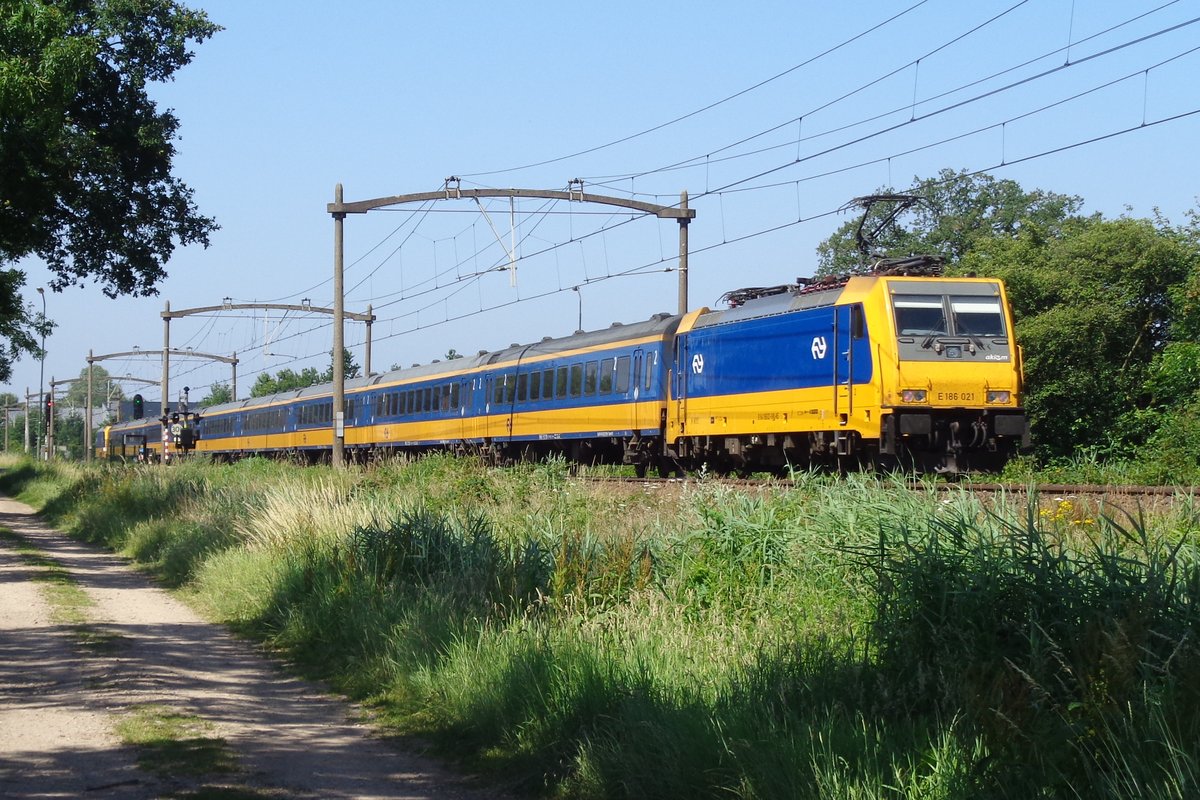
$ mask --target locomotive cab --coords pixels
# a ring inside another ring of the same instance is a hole
[[[906,453],[931,469],[956,471],[963,468],[998,467],[1015,449],[1029,445],[1028,425],[1021,405],[1020,353],[1012,338],[1012,322],[1002,285],[998,280],[971,279],[916,280],[896,277],[886,279],[889,343],[894,343],[894,372],[884,365],[882,408],[885,417],[880,453],[891,455]]]

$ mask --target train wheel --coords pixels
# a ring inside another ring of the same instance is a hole
[[[659,477],[664,478],[682,478],[686,476],[683,467],[679,464],[677,460],[668,456],[660,457],[656,460],[656,467]]]

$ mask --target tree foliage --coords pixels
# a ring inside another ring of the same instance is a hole
[[[147,94],[147,84],[167,81],[193,58],[189,45],[202,42],[219,30],[202,12],[189,10],[174,0],[3,0],[0,4],[0,265],[29,256],[41,257],[55,275],[50,285],[57,290],[91,279],[108,295],[150,295],[165,274],[164,266],[177,245],[207,244],[216,222],[197,213],[192,190],[171,174],[179,122],[172,112],[160,110]],[[7,370],[20,352],[34,352],[35,317],[17,298],[25,276],[17,269],[0,270],[0,335],[7,343],[0,355],[0,370]]]
[[[124,394],[120,386],[111,382],[111,375],[103,366],[92,364],[92,398],[94,407],[99,407],[110,399],[123,400]],[[69,386],[63,401],[65,405],[80,408],[86,405],[88,392],[87,388],[88,368],[84,367],[80,372],[78,379]]]
[[[303,388],[321,383],[321,373],[315,368],[309,367],[303,369],[298,372],[288,368],[282,369],[274,375],[265,372],[260,373],[252,387],[250,393],[251,397],[258,397]]]
[[[1069,455],[1081,447],[1106,449],[1114,455],[1132,455],[1157,431],[1158,423],[1138,416],[1155,402],[1173,409],[1190,401],[1195,385],[1188,366],[1194,351],[1177,338],[1184,330],[1176,299],[1197,273],[1198,253],[1195,241],[1153,221],[1123,218],[1115,220],[1076,220],[1052,232],[1033,224],[1015,238],[993,238],[982,242],[962,260],[961,268],[1004,279],[1017,320],[1017,337],[1025,352],[1026,396],[1036,439],[1046,455]]]
[[[234,398],[229,383],[219,382],[211,385],[208,394],[201,399],[198,404],[200,408],[204,408],[229,402],[233,402]]]
[[[994,238],[1014,238],[1024,227],[1034,224],[1051,233],[1075,215],[1083,202],[1080,198],[1041,190],[1025,191],[1014,181],[983,174],[942,170],[936,178],[915,179],[912,186],[902,192],[921,199],[906,212],[888,223],[887,219],[897,207],[897,202],[884,202],[874,205],[863,223],[864,231],[878,230],[869,259],[860,252],[856,238],[862,216],[847,221],[830,237],[818,246],[818,276],[862,273],[875,258],[917,255],[941,255],[950,263],[956,263],[980,242]],[[881,188],[878,193],[896,193],[892,188]]]
[[[332,350],[330,350],[331,364],[323,373],[312,367],[305,368],[297,372],[288,368],[283,369],[274,375],[265,372],[259,375],[251,389],[250,397],[258,397],[332,382],[333,377]],[[362,368],[356,363],[352,354],[348,349],[343,349],[344,378],[349,379],[358,377]]]

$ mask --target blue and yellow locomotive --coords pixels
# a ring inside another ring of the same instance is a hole
[[[345,390],[345,446],[360,459],[379,453],[417,453],[435,449],[478,454],[498,462],[560,454],[577,463],[632,463],[640,475],[652,466],[665,473],[708,465],[719,471],[776,470],[813,465],[887,464],[939,471],[998,468],[1030,439],[1022,401],[1021,358],[1003,285],[999,280],[922,274],[924,260],[884,264],[870,274],[840,280],[729,293],[730,308],[651,317],[644,321],[348,381]],[[207,408],[195,424],[195,450],[223,458],[252,454],[290,454],[316,462],[332,452],[332,386],[324,385]],[[150,450],[161,453],[161,436],[143,434],[144,421],[113,425],[101,434],[111,454],[114,443],[145,435]]]

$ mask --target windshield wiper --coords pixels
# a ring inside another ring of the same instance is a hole
[[[943,348],[943,344],[935,339],[938,336],[945,335],[944,332],[940,332],[930,331],[921,345],[923,349],[928,349],[932,346],[935,353],[940,354]]]

